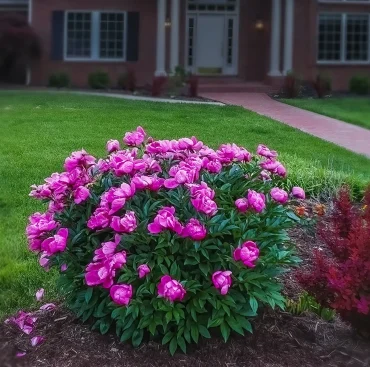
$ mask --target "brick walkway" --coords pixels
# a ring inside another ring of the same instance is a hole
[[[310,134],[334,143],[354,152],[370,157],[370,130],[369,130],[309,111],[304,110],[275,101],[265,94],[259,93],[202,93],[203,97],[233,105],[238,105],[278,121],[289,125]]]

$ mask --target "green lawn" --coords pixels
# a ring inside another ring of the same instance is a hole
[[[303,109],[304,109],[318,113],[327,116],[331,117],[353,124],[369,129],[370,129],[370,98],[327,98],[325,99],[286,99],[282,101],[286,103]]]
[[[47,275],[38,267],[36,257],[28,252],[24,232],[27,218],[32,212],[43,209],[40,203],[28,197],[30,184],[39,183],[53,172],[62,170],[63,160],[73,151],[83,148],[95,155],[104,155],[105,141],[111,138],[121,139],[124,132],[141,125],[155,138],[175,138],[194,135],[213,147],[225,142],[236,142],[254,151],[259,143],[264,143],[280,152],[282,160],[287,164],[291,182],[304,185],[312,193],[332,185],[337,186],[346,180],[361,184],[370,180],[370,160],[286,126],[238,107],[162,104],[127,101],[102,97],[90,97],[61,93],[0,92],[0,317],[22,307],[32,307],[35,290],[44,285],[51,300],[55,295],[53,289],[53,274]]]

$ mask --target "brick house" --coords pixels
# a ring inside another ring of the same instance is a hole
[[[313,80],[319,72],[331,76],[334,90],[347,90],[349,79],[356,74],[370,74],[370,0],[103,0],[0,0],[0,11],[23,11],[27,14],[29,21],[41,37],[44,51],[42,59],[30,70],[28,82],[33,85],[45,85],[51,73],[59,71],[68,72],[74,86],[86,86],[88,73],[98,70],[107,71],[114,82],[127,67],[134,69],[140,84],[150,82],[154,75],[164,75],[179,65],[192,72],[204,76],[217,76],[227,82],[235,79],[262,85],[276,85],[288,71],[293,70],[305,79]]]

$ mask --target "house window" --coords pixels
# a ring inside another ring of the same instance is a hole
[[[101,13],[100,18],[100,58],[123,58],[124,34],[124,13]]]
[[[67,12],[66,20],[65,49],[65,60],[84,60],[97,61],[101,60],[108,61],[120,61],[125,60],[125,38],[126,12],[105,12],[94,11],[90,12]]]
[[[325,13],[319,15],[318,44],[318,62],[325,62],[347,63],[370,62],[369,55],[369,14],[349,14]]]
[[[77,13],[68,13],[67,20],[67,40],[66,47],[67,45],[66,56],[69,57],[90,57],[91,53],[91,13],[75,12]]]

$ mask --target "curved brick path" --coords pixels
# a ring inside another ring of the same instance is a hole
[[[278,102],[270,98],[268,95],[260,93],[202,93],[203,97],[229,104],[241,106],[247,109],[281,122],[323,139],[334,143],[354,152],[370,157],[370,130],[369,130],[334,119]]]

